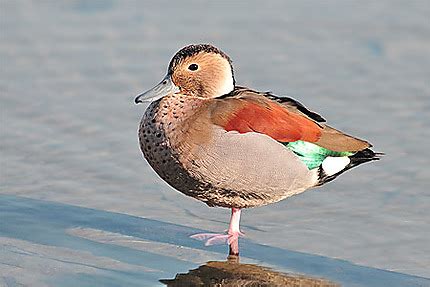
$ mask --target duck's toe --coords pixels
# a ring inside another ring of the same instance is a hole
[[[230,245],[237,241],[240,236],[244,236],[245,235],[241,232],[235,232],[226,234],[210,233],[201,233],[192,235],[189,237],[197,240],[204,241],[205,241],[205,246],[217,245],[224,244],[228,244]]]

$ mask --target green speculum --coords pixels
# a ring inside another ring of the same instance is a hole
[[[354,154],[353,152],[338,152],[327,149],[314,144],[309,142],[301,141],[294,141],[296,142],[283,143],[286,147],[293,151],[303,162],[307,166],[309,170],[319,167],[321,165],[325,158],[329,157],[337,157],[350,156]]]

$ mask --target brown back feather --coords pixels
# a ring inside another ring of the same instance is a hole
[[[273,101],[275,101],[282,105],[289,111],[307,118],[314,122],[322,128],[320,137],[318,141],[314,142],[314,144],[333,151],[342,152],[348,151],[351,152],[356,152],[371,147],[371,144],[364,140],[348,135],[323,123],[326,121],[318,114],[309,110],[299,102],[291,98],[285,97],[279,97],[269,93],[263,93],[255,91],[242,87],[236,87],[234,91],[227,95],[225,95],[221,98],[250,98],[258,101],[258,98],[262,99],[267,98]]]

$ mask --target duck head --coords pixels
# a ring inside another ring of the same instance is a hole
[[[214,46],[207,44],[200,44],[198,45],[190,45],[183,48],[177,52],[170,62],[167,74],[158,85],[135,98],[135,104],[150,101],[154,101],[170,94],[179,93],[190,97],[213,98],[227,94],[233,90],[235,83],[233,69],[230,58],[223,52]]]

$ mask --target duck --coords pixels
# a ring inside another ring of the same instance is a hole
[[[211,44],[192,44],[180,49],[169,62],[166,76],[153,88],[135,97],[135,104],[149,102],[138,129],[140,148],[144,157],[155,172],[169,185],[180,192],[205,203],[210,207],[219,207],[231,209],[229,228],[226,233],[203,233],[192,235],[191,238],[205,241],[205,245],[228,243],[230,256],[239,256],[239,237],[244,235],[240,229],[241,210],[271,204],[301,193],[307,190],[324,185],[350,169],[367,162],[379,160],[382,153],[373,152],[370,142],[347,134],[328,125],[323,117],[292,98],[278,96],[270,92],[261,92],[236,84],[232,62],[227,54]]]

